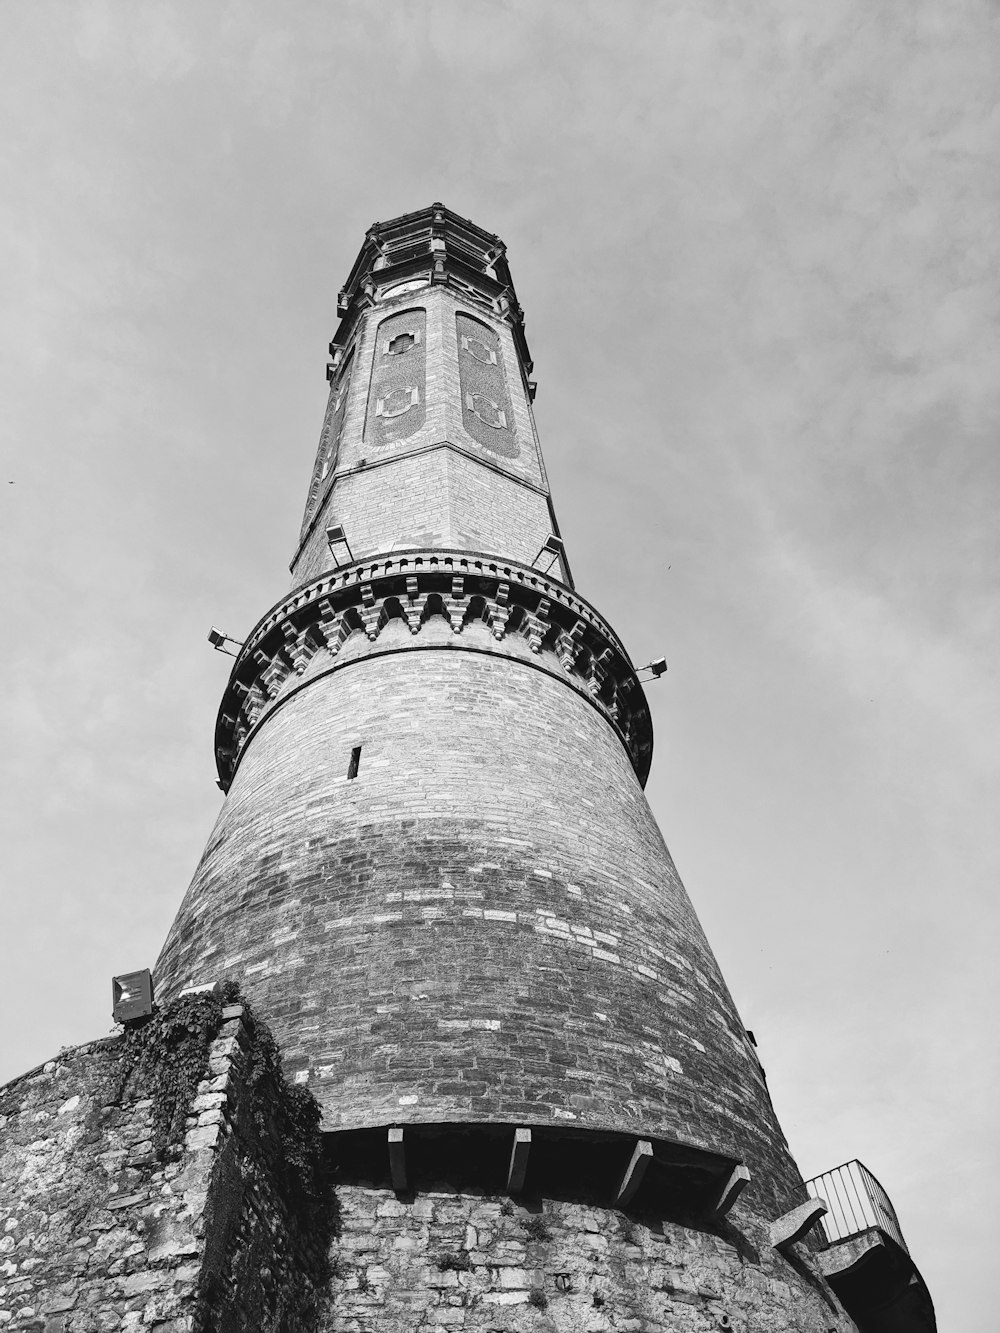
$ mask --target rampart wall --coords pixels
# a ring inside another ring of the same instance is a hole
[[[532,1192],[514,1199],[470,1181],[483,1168],[475,1153],[447,1154],[440,1180],[415,1178],[399,1193],[386,1180],[387,1161],[367,1179],[354,1150],[328,1135],[326,1159],[334,1187],[323,1186],[321,1210],[289,1194],[281,1092],[254,1077],[254,1047],[262,1032],[234,1006],[209,1049],[206,1071],[185,1106],[176,1151],[160,1151],[156,1099],[122,1091],[121,1038],[75,1048],[0,1090],[0,1327],[7,1333],[401,1333],[450,1329],[481,1333],[760,1333],[855,1333],[804,1244],[782,1254],[772,1246],[766,1221],[739,1202],[726,1219],[688,1218],[675,1208],[623,1211],[602,1205],[582,1177],[568,1190]],[[150,1049],[152,1082],[177,1067],[178,1049]]]
[[[857,1333],[821,1276],[813,1256],[801,1246],[790,1259],[771,1248],[765,1226],[739,1207],[726,1229],[695,1229],[657,1215],[634,1217],[584,1202],[532,1200],[527,1206],[494,1196],[459,1192],[443,1183],[404,1202],[385,1190],[356,1185],[338,1187],[342,1228],[322,1333],[410,1333],[414,1330],[454,1329],[480,1333],[804,1333]]]
[[[186,1061],[186,1049],[205,1006],[181,1002],[179,1024],[160,1031],[142,1077],[128,1076],[123,1037],[74,1048],[0,1089],[0,1329],[46,1333],[229,1333],[278,1330],[289,1311],[314,1312],[333,1214],[307,1234],[308,1212],[288,1191],[280,1129],[284,1111],[281,1088],[254,1059],[254,1043],[266,1030],[247,1026],[239,1005],[221,1012],[222,1023],[209,1048],[202,1078],[180,1106],[176,1142],[163,1141],[162,1100]]]

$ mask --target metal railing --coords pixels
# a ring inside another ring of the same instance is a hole
[[[878,1228],[907,1250],[892,1203],[881,1184],[859,1160],[853,1160],[805,1182],[808,1195],[826,1201],[829,1211],[819,1222],[828,1244],[849,1238],[872,1228]]]

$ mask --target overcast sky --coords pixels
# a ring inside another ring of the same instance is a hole
[[[536,418],[579,590],[609,617],[639,663],[665,652],[671,669],[649,692],[657,734],[649,797],[765,1064],[778,1114],[806,1176],[859,1156],[887,1186],[946,1333],[982,1333],[995,1303],[997,1124],[997,582],[1000,17],[985,0],[790,0],[669,2],[91,3],[0,0],[0,308],[3,607],[0,1079],[108,1030],[111,974],[152,964],[218,811],[211,734],[228,664],[204,639],[212,622],[240,638],[285,589],[325,401],[324,366],[338,292],[370,223],[440,200],[505,238],[539,380]]]

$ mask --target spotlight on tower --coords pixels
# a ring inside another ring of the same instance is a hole
[[[113,1015],[115,1021],[122,1023],[150,1016],[153,1011],[153,986],[151,974],[148,969],[112,977]]]
[[[667,670],[667,663],[665,657],[660,657],[639,668],[639,672],[648,671],[651,673],[647,680],[659,679]]]
[[[208,640],[215,650],[237,657],[238,653],[232,651],[224,645],[228,643],[233,644],[238,648],[243,646],[242,642],[218,630],[215,626],[211,626],[208,636]]]
[[[326,535],[330,551],[338,567],[340,563],[335,547],[342,544],[347,548],[348,555],[352,564],[354,560],[353,554],[344,530],[343,526],[338,524],[327,528]]]
[[[541,572],[548,573],[557,559],[564,556],[564,544],[561,538],[554,534],[550,534],[539,550],[532,562],[532,567],[538,567],[538,562],[546,555],[551,557],[545,567]]]

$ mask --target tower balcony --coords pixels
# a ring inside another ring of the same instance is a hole
[[[416,549],[392,553],[338,568],[298,588],[269,611],[248,636],[239,653],[219,711],[216,734],[216,753],[221,787],[227,792],[249,739],[301,688],[327,673],[369,657],[435,646],[524,661],[568,684],[611,724],[625,748],[641,784],[646,783],[652,755],[652,725],[647,702],[634,666],[618,636],[593,607],[562,582],[535,567],[479,553]]]
[[[862,1333],[935,1333],[936,1323],[931,1297],[906,1245],[894,1207],[882,1185],[863,1163],[855,1159],[805,1182],[808,1196],[824,1201],[828,1210],[820,1222],[822,1271]]]

